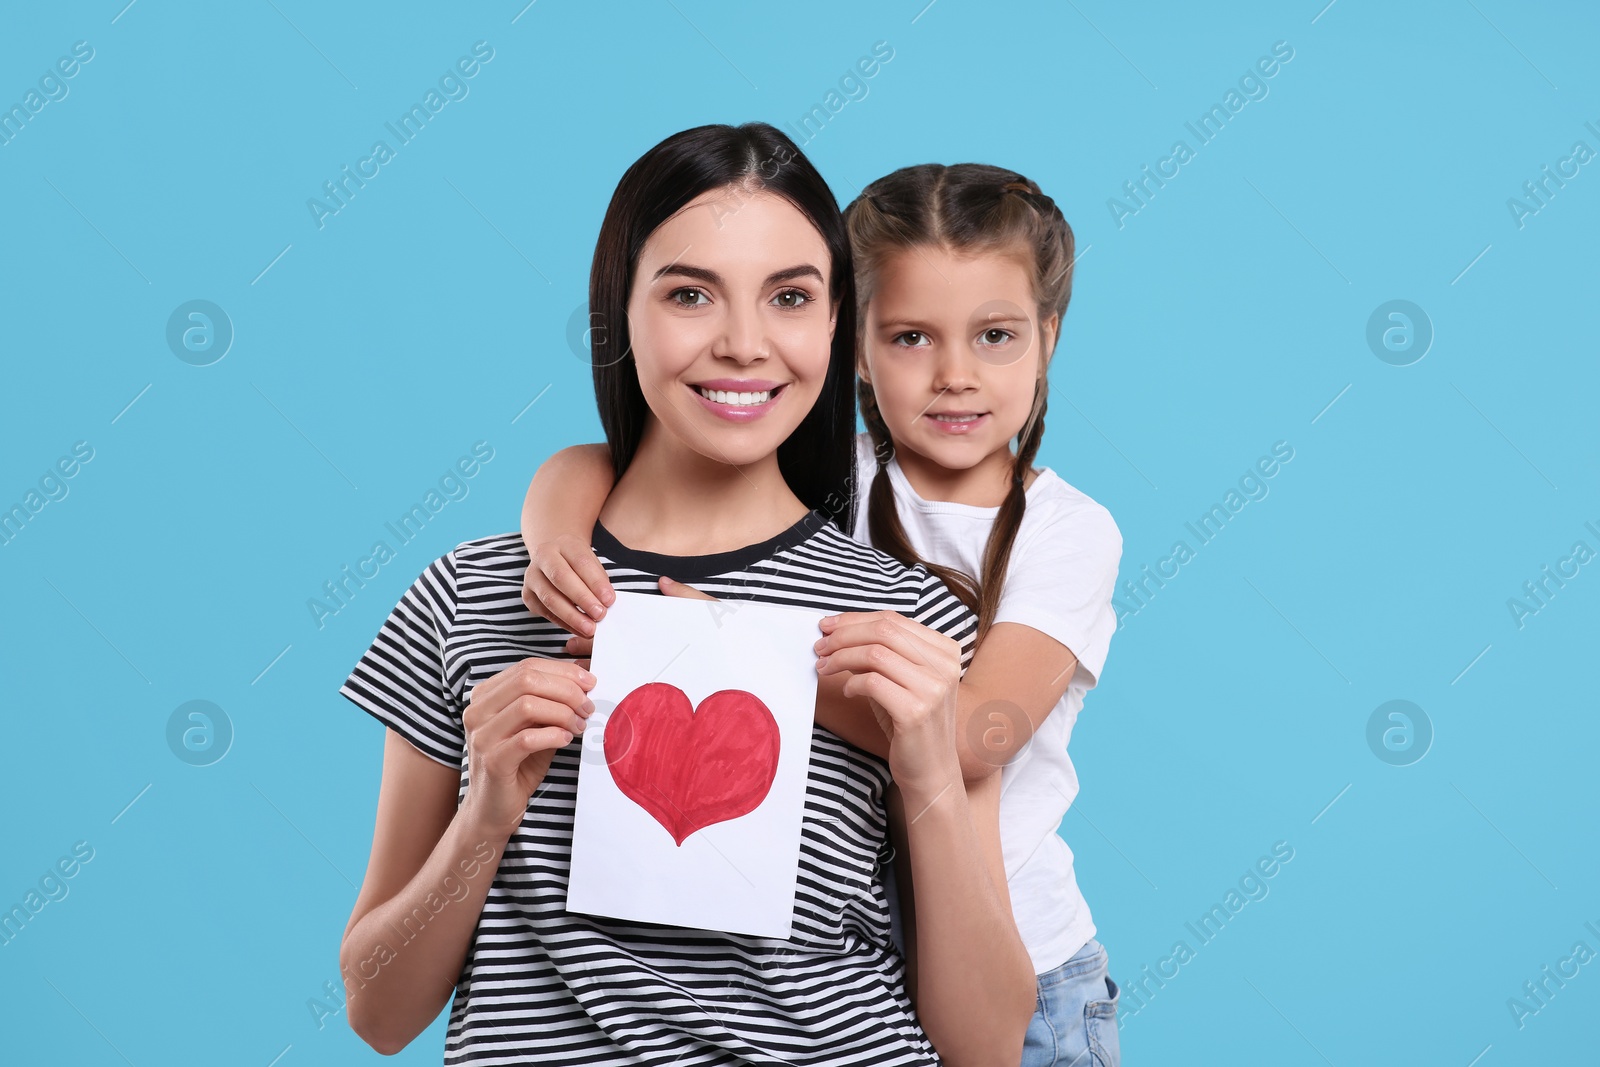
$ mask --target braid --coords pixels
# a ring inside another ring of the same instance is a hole
[[[887,468],[894,451],[892,441],[877,405],[872,388],[864,381],[858,380],[858,395],[864,420],[873,441],[877,467],[868,495],[868,526],[872,545],[909,566],[921,565],[939,578],[974,614],[980,611],[980,598],[977,584],[973,577],[959,570],[936,564],[917,555],[899,517]]]
[[[1042,441],[1049,383],[1041,376],[1036,387],[1034,408],[1018,437],[1018,449],[1013,465],[1011,482],[985,547],[979,604],[975,609],[979,615],[977,636],[980,641],[993,623],[1003,591],[1011,554],[1026,506],[1026,478]]]

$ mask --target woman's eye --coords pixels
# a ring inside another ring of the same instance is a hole
[[[668,300],[683,307],[701,306],[702,302],[709,303],[709,299],[705,299],[705,294],[701,290],[686,287],[674,290],[668,294]]]
[[[980,336],[985,345],[998,345],[1003,344],[1012,339],[1013,335],[1010,331],[999,328],[992,328],[986,331]]]
[[[790,288],[779,293],[773,298],[773,302],[783,308],[793,309],[801,307],[810,300],[809,295],[802,291]]]
[[[919,331],[907,331],[898,335],[893,339],[893,343],[909,347],[920,347],[927,343],[927,336]]]

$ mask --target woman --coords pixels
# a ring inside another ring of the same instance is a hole
[[[433,563],[405,595],[340,691],[389,727],[371,863],[341,947],[352,1027],[379,1052],[397,1052],[430,1023],[455,987],[445,1062],[505,1057],[520,1063],[721,1063],[934,1064],[1016,1062],[1035,997],[1032,970],[1011,918],[994,832],[997,797],[965,790],[954,739],[953,689],[972,648],[974,617],[935,577],[856,543],[822,514],[849,497],[855,299],[848,243],[833,195],[791,141],[764,123],[692,129],[658,144],[623,175],[602,225],[590,279],[596,394],[618,478],[594,531],[606,572],[617,589],[654,592],[668,575],[717,596],[845,611],[895,611],[937,632],[864,627],[843,655],[859,663],[850,696],[870,696],[892,741],[885,761],[817,726],[808,774],[793,935],[782,940],[620,921],[565,911],[571,822],[591,674],[561,657],[567,631],[525,612],[519,596],[529,556],[516,533],[467,542]],[[890,810],[900,808],[917,916],[913,981],[893,944],[881,866],[888,852]]]

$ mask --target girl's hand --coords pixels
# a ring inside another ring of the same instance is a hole
[[[663,576],[657,583],[664,595],[682,598],[708,600],[717,599],[692,587]],[[568,639],[564,647],[567,654],[580,658],[576,661],[586,670],[590,665],[589,657],[592,655],[593,637],[573,636]]]
[[[467,737],[469,784],[461,811],[485,832],[506,841],[519,825],[529,801],[545,777],[556,749],[562,748],[584,732],[586,720],[595,708],[586,693],[596,682],[593,674],[573,663],[532,658],[518,662],[475,687],[462,717]]]
[[[539,543],[530,551],[530,564],[525,574],[522,598],[529,611],[550,620],[583,637],[593,637],[596,622],[604,615],[605,606],[614,603],[615,595],[608,577],[591,546],[581,539],[564,533],[551,541]]]
[[[842,690],[846,697],[866,697],[890,744],[890,772],[911,806],[928,805],[962,777],[956,747],[957,692],[960,681],[960,645],[955,640],[892,611],[842,613],[822,620],[823,637],[815,645],[820,676],[850,672]]]

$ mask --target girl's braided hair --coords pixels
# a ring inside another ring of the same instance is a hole
[[[857,272],[857,330],[862,331],[880,267],[888,256],[919,245],[943,246],[955,251],[1023,255],[1031,265],[1033,295],[1041,322],[1055,315],[1059,324],[1070,298],[1074,252],[1074,234],[1058,207],[1033,181],[1013,171],[983,164],[926,164],[900,169],[870,184],[844,212]],[[986,545],[981,574],[975,576],[922,559],[914,552],[897,511],[886,467],[895,450],[870,385],[858,379],[858,400],[873,443],[878,466],[867,498],[869,528],[872,544],[908,565],[922,565],[942,579],[977,616],[979,640],[993,623],[1010,557],[1025,508],[1024,480],[1042,441],[1048,392],[1045,368],[1050,353],[1042,350],[1032,407],[1019,435],[1011,482]]]

